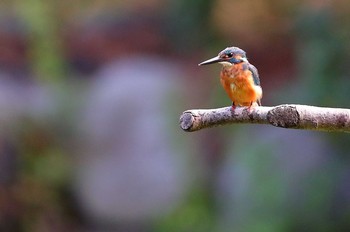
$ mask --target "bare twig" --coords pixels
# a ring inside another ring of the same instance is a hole
[[[252,107],[250,110],[246,107],[238,107],[233,111],[231,107],[203,110],[204,109],[188,110],[183,112],[180,118],[180,125],[183,130],[190,132],[199,130],[205,128],[227,124],[242,123],[269,124],[277,127],[299,129],[303,129],[327,131],[350,132],[350,109],[317,107],[304,105],[285,105],[287,104],[273,107],[260,106]]]

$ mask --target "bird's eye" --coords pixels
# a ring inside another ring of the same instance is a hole
[[[233,53],[231,52],[232,53],[228,53],[227,56],[228,57],[230,58],[233,57]]]

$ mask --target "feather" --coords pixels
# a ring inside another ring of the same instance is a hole
[[[261,86],[260,85],[260,81],[258,71],[256,67],[254,65],[250,64],[249,65],[249,69],[252,73],[253,78],[255,85]]]

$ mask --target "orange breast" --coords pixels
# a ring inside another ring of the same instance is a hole
[[[262,91],[260,86],[255,85],[252,74],[249,70],[243,70],[242,65],[232,65],[234,66],[224,67],[221,73],[221,83],[223,87],[227,93],[229,97],[234,103],[235,105],[242,106],[249,106],[253,103],[260,99],[262,95]]]

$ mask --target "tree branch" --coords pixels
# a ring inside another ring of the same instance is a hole
[[[250,110],[246,107],[237,107],[233,112],[232,107],[227,107],[215,109],[211,109],[203,110],[204,109],[188,110],[183,112],[180,118],[180,125],[183,130],[190,132],[196,131],[205,128],[228,124],[241,123],[266,124],[270,124],[277,127],[299,129],[318,130],[323,131],[350,132],[350,109],[317,107],[304,105],[289,105],[286,104],[273,107],[257,106],[251,108]]]

